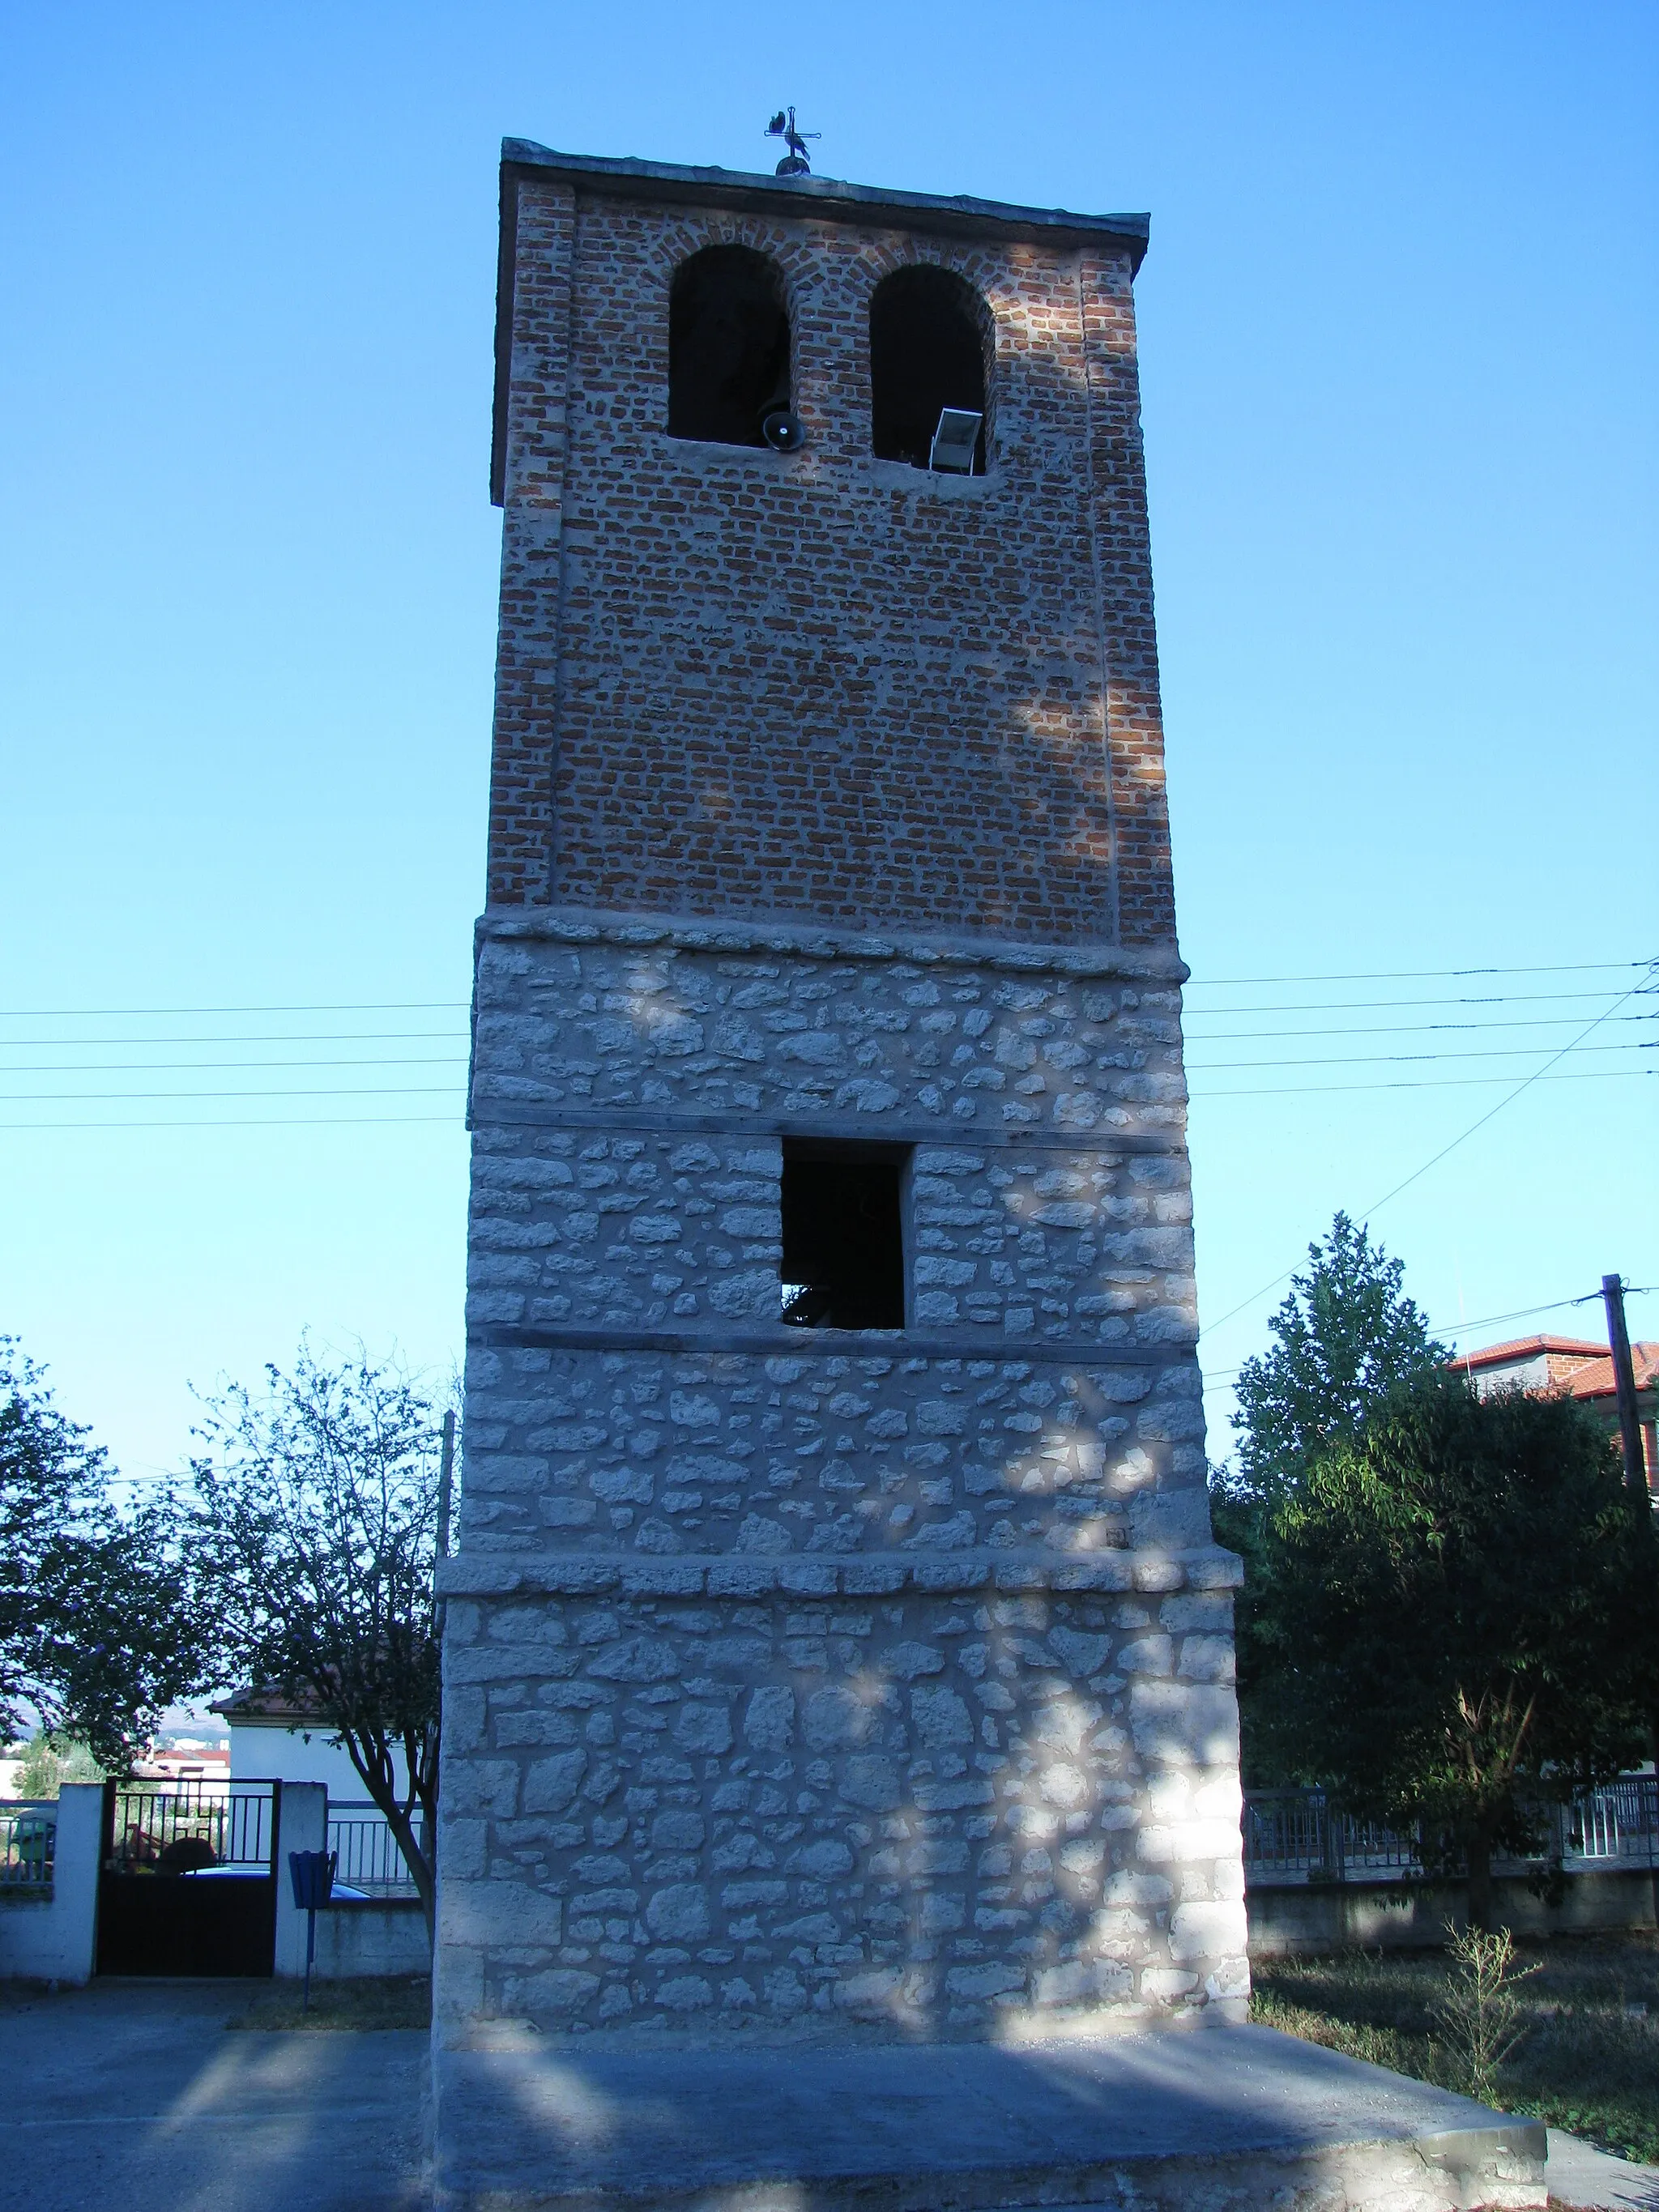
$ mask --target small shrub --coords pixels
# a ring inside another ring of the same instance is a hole
[[[1614,1935],[1559,1936],[1536,1951],[1542,1972],[1518,1993],[1522,2015],[1530,2030],[1498,2074],[1502,2106],[1509,2112],[1538,2118],[1628,2159],[1659,2164],[1659,1940],[1652,1930],[1632,1929]],[[1438,2086],[1465,2090],[1470,2070],[1448,2040],[1436,2010],[1457,1969],[1446,1949],[1260,1961],[1253,1975],[1252,2018]]]
[[[1444,1990],[1432,2006],[1432,2014],[1476,2100],[1488,2106],[1497,2101],[1497,2071],[1516,2050],[1528,2031],[1515,1986],[1540,1971],[1538,1965],[1516,1967],[1513,1937],[1508,1927],[1490,1934],[1472,1927],[1460,1933],[1449,1923],[1447,1948],[1452,1965]]]

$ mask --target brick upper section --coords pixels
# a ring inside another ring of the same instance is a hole
[[[503,170],[503,349],[500,465],[505,520],[489,882],[491,904],[568,903],[1133,942],[1172,939],[1174,927],[1131,286],[1139,243],[1106,227],[1047,234],[954,210],[945,218],[756,190],[687,196],[672,185],[512,165]],[[667,438],[667,295],[675,266],[702,246],[734,240],[774,257],[791,304],[794,401],[807,441],[793,456]],[[870,455],[869,302],[879,279],[908,261],[939,262],[975,286],[994,327],[987,477],[950,480]]]

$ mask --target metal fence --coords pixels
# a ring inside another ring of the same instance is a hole
[[[58,1810],[54,1801],[0,1801],[0,1887],[9,1895],[50,1897],[52,1890]]]
[[[1243,1859],[1247,1879],[1258,1885],[1405,1879],[1425,1872],[1419,1837],[1392,1832],[1379,1824],[1352,1819],[1328,1804],[1322,1790],[1275,1790],[1247,1793],[1243,1808]],[[1540,1858],[1559,1862],[1564,1872],[1659,1868],[1659,1776],[1628,1776],[1564,1806],[1547,1808],[1551,1842]]]
[[[336,1883],[374,1898],[416,1898],[418,1893],[384,1814],[369,1802],[331,1802],[328,1810],[326,1849],[337,1856]],[[416,1841],[428,1857],[423,1814],[417,1809],[413,1818]]]
[[[1638,1867],[1659,1866],[1659,1775],[1627,1776],[1565,1808],[1564,1857],[1587,1864],[1620,1864]]]
[[[149,1869],[183,1873],[210,1868],[243,1869],[252,1874],[270,1871],[274,1833],[276,1785],[269,1782],[182,1779],[111,1784],[109,1871],[131,1873]]]

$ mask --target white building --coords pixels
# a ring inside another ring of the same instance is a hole
[[[235,1781],[262,1779],[325,1784],[331,1803],[366,1802],[369,1794],[340,1738],[300,1707],[275,1692],[245,1688],[210,1708],[227,1722],[230,1741],[230,1778]],[[407,1790],[407,1765],[400,1753],[394,1753],[394,1780],[400,1795]]]

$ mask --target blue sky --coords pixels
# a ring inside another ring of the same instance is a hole
[[[486,500],[497,143],[507,133],[577,151],[764,167],[766,116],[793,99],[823,171],[870,183],[1152,216],[1139,303],[1182,951],[1194,969],[1189,1036],[1200,1291],[1218,1452],[1231,1370],[1263,1341],[1271,1297],[1231,1310],[1296,1261],[1338,1206],[1364,1212],[1610,1008],[1594,1036],[1375,1216],[1435,1323],[1455,1328],[1595,1291],[1603,1270],[1659,1283],[1655,1132],[1656,998],[1615,1003],[1659,948],[1655,880],[1656,12],[1644,4],[854,6],[785,21],[733,7],[360,6],[80,6],[13,11],[5,36],[0,695],[5,861],[0,892],[0,1323],[51,1366],[62,1398],[136,1476],[179,1463],[197,1386],[290,1357],[302,1327],[447,1371],[459,1352],[465,1158],[458,1112],[472,919],[480,899],[499,520]],[[1469,1328],[1468,1340],[1601,1326],[1595,1306]],[[1636,1332],[1659,1337],[1659,1296],[1632,1302]]]

